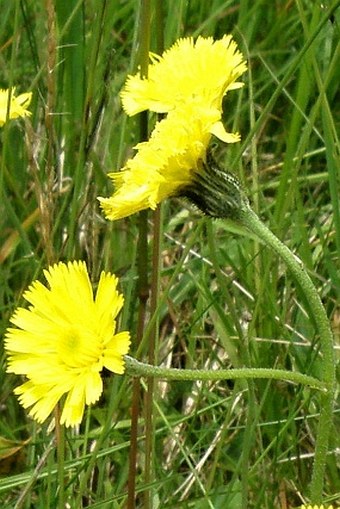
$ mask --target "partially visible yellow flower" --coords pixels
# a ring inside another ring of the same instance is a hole
[[[323,504],[321,505],[313,505],[315,506],[309,505],[302,505],[300,509],[333,509],[333,506],[331,505],[324,506]]]
[[[148,78],[142,78],[138,75],[130,75],[121,94],[124,109],[129,116],[147,109],[160,113],[168,112],[186,101],[199,97],[209,107],[222,109],[222,99],[227,91],[241,87],[242,83],[235,81],[246,71],[246,64],[231,35],[225,35],[222,39],[214,41],[212,37],[198,37],[195,43],[192,37],[179,39],[176,43],[161,56],[150,54],[151,63],[148,69]]]
[[[112,220],[122,218],[147,208],[155,209],[158,203],[167,197],[179,195],[183,189],[191,183],[195,172],[200,171],[202,163],[205,159],[207,147],[213,134],[223,141],[230,143],[239,141],[239,135],[226,132],[221,121],[221,112],[216,108],[206,107],[204,103],[193,101],[182,104],[170,112],[166,118],[157,123],[148,142],[139,143],[136,147],[137,153],[133,158],[128,160],[122,171],[109,174],[115,185],[115,191],[111,197],[98,199],[107,219]]]
[[[16,97],[15,94],[15,87],[13,87],[11,91],[8,89],[0,89],[0,127],[3,126],[7,119],[14,119],[20,117],[24,117],[32,114],[26,109],[29,105],[31,101],[32,93],[23,93]],[[9,113],[8,110],[8,103],[10,97]]]
[[[5,347],[8,357],[7,372],[26,376],[28,381],[14,390],[24,408],[31,408],[29,414],[39,422],[45,421],[61,398],[65,396],[61,418],[61,423],[73,427],[81,422],[85,406],[96,402],[102,393],[103,387],[100,372],[104,367],[113,372],[120,374],[124,372],[124,363],[123,356],[128,352],[130,339],[128,331],[116,333],[116,318],[123,304],[123,296],[117,292],[118,279],[113,274],[102,272],[95,297],[89,279],[85,262],[75,261],[67,264],[61,262],[50,267],[44,272],[49,288],[38,281],[34,282],[23,295],[30,305],[28,309],[18,307],[10,321],[17,328],[8,328],[5,338]]]

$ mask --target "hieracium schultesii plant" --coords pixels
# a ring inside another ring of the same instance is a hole
[[[224,170],[214,159],[211,149],[212,140],[222,143],[236,143],[240,141],[240,134],[228,132],[223,122],[223,97],[244,85],[239,80],[248,67],[232,36],[226,35],[219,40],[204,37],[180,39],[161,56],[151,53],[148,77],[142,77],[138,74],[129,76],[121,93],[123,108],[129,116],[145,110],[163,114],[162,119],[157,121],[148,141],[137,143],[135,155],[127,160],[123,168],[109,174],[114,187],[112,196],[98,198],[105,217],[112,222],[148,208],[155,210],[164,199],[176,196],[189,200],[208,216],[235,220],[247,228],[285,261],[308,300],[319,335],[323,361],[322,379],[284,370],[242,368],[238,370],[176,370],[149,365],[127,356],[131,338],[127,331],[117,332],[117,316],[123,305],[123,297],[117,290],[118,279],[110,273],[102,272],[95,295],[92,289],[85,262],[77,261],[52,265],[44,272],[48,285],[35,281],[23,295],[29,308],[18,307],[11,319],[12,326],[6,332],[5,346],[8,358],[8,372],[24,376],[27,380],[15,390],[20,402],[39,423],[44,422],[58,404],[62,407],[60,423],[69,426],[78,425],[82,420],[85,406],[97,402],[103,390],[101,371],[105,368],[118,375],[125,371],[132,376],[150,376],[177,379],[279,378],[311,386],[320,390],[321,410],[311,485],[312,502],[321,502],[327,447],[331,424],[335,379],[332,335],[324,308],[312,282],[299,260],[273,235],[252,210],[247,195],[236,176]],[[1,91],[0,100],[0,121],[30,114],[26,109],[31,99],[30,93],[16,97],[14,88],[11,93]]]

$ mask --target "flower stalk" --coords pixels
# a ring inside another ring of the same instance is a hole
[[[311,503],[321,503],[328,447],[332,423],[332,415],[335,390],[335,362],[333,346],[333,336],[325,309],[313,283],[300,260],[266,227],[266,226],[249,206],[242,208],[239,218],[240,222],[245,226],[270,248],[283,259],[304,294],[307,301],[319,335],[322,359],[322,380],[328,390],[320,394],[320,415],[316,440],[315,453],[310,489]]]
[[[325,383],[311,376],[279,369],[261,368],[247,368],[211,370],[207,369],[189,369],[167,368],[153,365],[139,361],[127,355],[125,357],[126,373],[131,376],[142,377],[151,377],[177,381],[212,381],[225,380],[248,379],[263,379],[282,380],[293,383],[300,384],[325,392],[327,390]]]

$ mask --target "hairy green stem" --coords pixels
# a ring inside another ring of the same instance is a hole
[[[318,504],[322,502],[322,495],[326,464],[326,459],[332,423],[332,414],[335,389],[335,364],[333,344],[333,337],[326,312],[319,296],[312,281],[304,268],[302,263],[263,223],[251,208],[246,203],[240,213],[239,220],[245,226],[283,259],[290,270],[295,280],[303,292],[308,304],[320,338],[320,342],[322,358],[322,380],[327,390],[320,394],[320,416],[316,440],[315,455],[310,489],[311,503]]]
[[[262,368],[249,368],[227,369],[214,370],[204,369],[186,369],[168,368],[156,366],[141,362],[129,356],[125,356],[126,369],[126,373],[132,376],[145,377],[151,376],[157,378],[169,380],[191,380],[200,381],[208,380],[212,381],[221,380],[252,379],[260,379],[258,378],[281,380],[304,385],[325,392],[327,388],[325,383],[313,377],[296,372],[292,372],[278,369]]]

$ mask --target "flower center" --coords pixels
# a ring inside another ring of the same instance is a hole
[[[99,364],[101,357],[102,347],[100,339],[91,332],[86,330],[79,330],[71,327],[70,329],[66,330],[60,338],[58,342],[57,351],[60,362],[61,362],[72,368],[77,368],[94,366]]]

